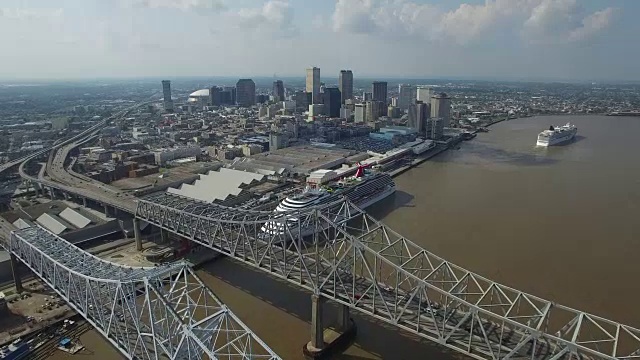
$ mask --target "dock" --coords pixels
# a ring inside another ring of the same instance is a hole
[[[400,175],[410,169],[434,157],[447,150],[449,148],[445,146],[439,147],[440,146],[428,151],[423,154],[418,156],[412,160],[407,164],[399,167],[395,169],[388,172],[390,176],[395,177]]]

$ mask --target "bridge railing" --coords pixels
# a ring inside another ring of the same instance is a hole
[[[185,263],[177,263],[149,268],[124,266],[105,261],[85,252],[41,227],[26,229],[12,233],[6,249],[12,253],[57,293],[75,310],[82,315],[103,335],[128,358],[145,359],[205,359],[228,358],[251,359],[280,359],[258,338],[211,292]]]
[[[138,218],[190,239],[303,288],[401,328],[478,359],[527,358],[567,359],[571,358],[614,359],[639,357],[640,333],[638,329],[566,307],[513,289],[461,268],[427,251],[366,214],[348,201],[328,205],[321,208],[284,214],[242,210],[223,207],[169,194],[158,194],[139,200],[136,214]]]

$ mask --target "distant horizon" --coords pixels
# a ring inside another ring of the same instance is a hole
[[[0,87],[12,84],[28,84],[81,83],[117,81],[119,82],[138,81],[159,81],[163,80],[180,81],[192,81],[214,79],[237,80],[243,78],[248,78],[262,80],[295,80],[304,81],[306,75],[302,74],[298,76],[294,75],[245,75],[195,75],[161,76],[154,75],[148,76],[120,76],[98,77],[85,77],[81,76],[61,78],[33,77],[0,78]],[[510,77],[454,76],[400,76],[366,75],[359,76],[354,72],[354,81],[374,80],[391,81],[407,81],[411,82],[428,81],[482,82],[514,83],[581,84],[589,84],[593,83],[615,85],[640,84],[640,80],[603,79],[580,79],[541,77],[518,78]],[[321,71],[321,81],[327,80],[337,81],[339,76],[323,76]]]
[[[207,78],[201,74],[215,73],[243,77],[270,78],[274,73],[286,79],[304,76],[306,67],[319,66],[324,74],[338,75],[340,69],[351,68],[356,78],[371,79],[430,79],[515,82],[616,83],[640,82],[640,47],[634,46],[640,27],[635,15],[640,13],[640,0],[337,0],[318,1],[296,0],[67,0],[60,2],[41,0],[3,0],[0,6],[0,33],[11,35],[0,37],[0,48],[6,50],[0,58],[0,80],[6,82],[70,81],[192,77]]]

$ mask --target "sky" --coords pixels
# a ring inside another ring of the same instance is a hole
[[[304,76],[306,67],[319,66],[323,76],[336,77],[340,69],[352,69],[355,77],[454,78],[512,80],[640,81],[640,21],[640,0],[97,0],[1,0],[0,5],[0,79],[59,79],[125,77],[236,76]]]

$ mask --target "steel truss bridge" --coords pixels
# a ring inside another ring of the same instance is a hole
[[[148,268],[123,266],[100,259],[82,250],[40,227],[11,232],[9,243],[3,245],[45,282],[75,310],[83,316],[128,359],[280,359],[237,318],[202,282],[185,262]]]
[[[346,200],[305,211],[283,214],[235,209],[209,204],[167,193],[158,193],[139,200],[136,213],[137,218],[189,239],[312,292],[315,296],[328,299],[477,359],[640,359],[640,330],[539,298],[500,284],[455,265],[429,252],[380,223]],[[265,228],[279,230],[264,232]]]

